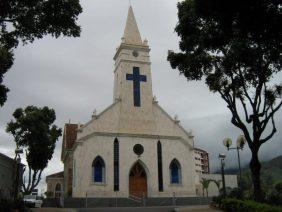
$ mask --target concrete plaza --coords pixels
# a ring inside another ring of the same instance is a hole
[[[113,208],[115,207],[99,208],[92,208],[74,209],[68,208],[64,209],[60,208],[42,208],[32,209],[33,212],[144,212],[142,211],[149,212],[173,212],[171,211],[180,212],[210,212],[221,211],[209,207],[208,205],[205,205],[201,206],[179,206],[181,207],[176,206],[172,206],[154,207],[121,207]]]

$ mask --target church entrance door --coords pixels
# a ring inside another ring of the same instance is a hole
[[[132,196],[142,198],[140,197],[147,196],[147,176],[145,171],[142,165],[138,162],[132,167],[132,168],[129,175],[129,195]]]

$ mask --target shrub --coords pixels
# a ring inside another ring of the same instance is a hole
[[[220,196],[214,196],[212,199],[213,202],[217,204],[221,205],[221,201],[224,199],[223,195],[218,195]]]
[[[43,194],[45,194],[47,198],[53,197],[54,194],[53,191],[47,191]]]
[[[229,193],[227,197],[230,198],[243,199],[244,197],[242,189],[238,188],[233,188],[235,189],[232,189],[230,193]]]
[[[282,207],[267,205],[269,204],[264,204],[249,200],[242,200],[227,198],[228,199],[223,199],[221,202],[221,208],[226,211],[231,212],[239,212],[237,211],[244,212],[282,212]]]
[[[266,201],[268,204],[275,205],[282,205],[282,195],[277,194],[276,192],[273,192],[267,196]]]
[[[282,194],[282,182],[280,182],[275,185],[275,190],[280,194]]]
[[[19,212],[26,212],[30,211],[29,209],[24,206],[24,202],[23,201],[19,201],[5,200],[1,199],[3,200],[0,200],[0,211],[7,212],[11,212],[15,211],[16,208]]]

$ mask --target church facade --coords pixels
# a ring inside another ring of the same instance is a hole
[[[63,137],[62,160],[64,164],[64,192],[74,197],[140,197],[144,196],[151,197],[166,197],[174,195],[183,197],[196,196],[195,177],[196,177],[194,155],[193,135],[182,127],[177,119],[169,116],[161,107],[153,96],[151,71],[150,50],[147,39],[142,41],[133,12],[130,6],[123,37],[120,45],[117,49],[114,58],[115,65],[114,72],[114,85],[113,104],[99,114],[93,114],[92,119],[84,125],[66,124]]]

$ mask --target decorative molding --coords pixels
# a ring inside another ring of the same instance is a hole
[[[172,136],[160,135],[142,134],[124,133],[120,133],[102,132],[93,132],[77,140],[78,141],[84,141],[94,136],[99,136],[116,137],[127,137],[144,138],[162,139],[179,140],[185,140],[182,137],[178,136]]]
[[[144,64],[151,65],[151,62],[142,61],[136,60],[124,59],[120,59],[116,65],[116,67],[114,69],[114,74],[116,72],[118,68],[120,63],[123,62],[133,63],[136,64],[136,62],[141,63],[139,64]]]
[[[75,150],[78,145],[81,145],[90,138],[94,136],[99,136],[114,137],[126,137],[143,138],[147,138],[159,140],[162,139],[172,140],[176,140],[180,141],[185,145],[191,150],[193,150],[193,146],[191,145],[189,141],[183,139],[182,137],[178,136],[171,136],[159,135],[141,134],[122,133],[118,133],[100,132],[94,132],[82,137],[75,142],[73,150]]]
[[[116,52],[113,58],[115,60],[116,60],[119,54],[122,49],[133,50],[135,49],[144,51],[149,52],[150,52],[151,49],[150,49],[148,45],[133,45],[129,44],[121,43],[122,44],[118,47]]]

